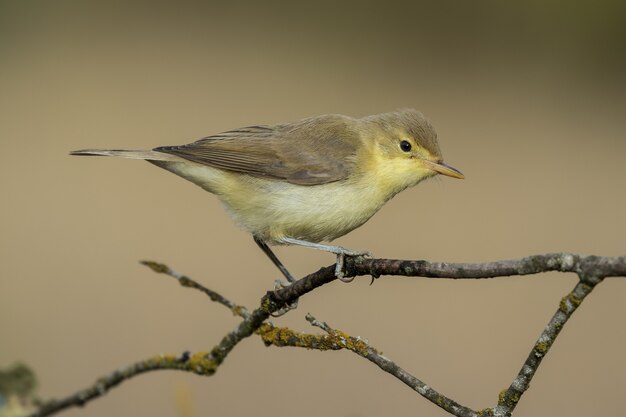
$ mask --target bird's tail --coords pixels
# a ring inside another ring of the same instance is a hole
[[[89,156],[107,156],[146,160],[157,161],[167,161],[172,159],[170,155],[164,153],[151,150],[111,150],[89,149],[70,151],[70,155]]]

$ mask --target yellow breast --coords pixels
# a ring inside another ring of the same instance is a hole
[[[394,195],[424,178],[423,174],[415,172],[415,166],[408,161],[390,162],[381,155],[369,153],[368,158],[360,163],[360,169],[345,180],[319,185],[299,185],[277,180],[265,179],[218,169],[188,161],[180,162],[169,162],[163,167],[193,182],[217,196],[221,200],[230,216],[245,230],[271,243],[277,243],[280,238],[285,236],[312,242],[330,241],[344,235],[365,223]]]

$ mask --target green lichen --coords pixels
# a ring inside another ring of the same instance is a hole
[[[582,302],[582,298],[573,293],[571,293],[567,296],[574,307],[578,307]]]
[[[178,356],[171,354],[161,354],[163,355],[156,356],[151,358],[146,361],[148,365],[155,365],[160,368],[163,367],[170,367],[178,362]]]
[[[265,323],[256,331],[261,337],[266,346],[275,345],[273,346],[283,347],[287,346],[326,351],[327,350],[335,350],[348,349],[362,356],[367,356],[368,350],[368,345],[363,341],[357,338],[352,337],[340,331],[334,330],[330,331],[328,335],[318,335],[296,332],[287,328],[276,327]]]
[[[187,368],[195,373],[203,375],[210,375],[214,374],[218,366],[216,362],[210,359],[208,352],[197,352],[189,358],[189,359],[186,363]]]
[[[498,396],[498,404],[500,405],[504,404],[507,393],[507,390],[505,389],[503,390],[501,390]]]
[[[485,408],[487,409],[479,410],[477,413],[477,417],[493,417],[493,409],[491,408]]]
[[[561,299],[559,306],[559,310],[567,314],[571,313],[572,309],[577,308],[582,302],[582,298],[578,296],[573,292],[571,292]]]
[[[333,330],[332,333],[333,337],[338,337],[344,343],[346,348],[364,357],[368,355],[369,344],[358,338],[352,337],[343,332],[337,330]]]
[[[246,308],[242,306],[236,305],[235,306],[231,308],[233,315],[241,317],[245,317],[248,312]]]
[[[149,261],[145,260],[147,261],[141,261],[141,265],[142,264],[148,267],[157,273],[169,273],[170,269],[167,265],[153,261]]]
[[[544,355],[547,353],[550,347],[550,343],[548,342],[538,342],[535,346],[535,350],[543,356]]]
[[[498,405],[504,406],[510,409],[512,409],[516,406],[519,401],[521,397],[521,393],[513,390],[502,390],[498,397]]]
[[[274,311],[273,308],[275,307],[275,303],[271,301],[268,297],[264,297],[261,302],[260,309],[265,312],[270,314]]]

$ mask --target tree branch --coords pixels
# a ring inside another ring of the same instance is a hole
[[[219,344],[208,352],[199,352],[192,355],[187,351],[181,355],[165,354],[143,360],[121,369],[99,379],[91,386],[60,400],[50,400],[41,405],[30,417],[44,417],[74,406],[82,406],[87,402],[103,395],[110,389],[133,377],[150,371],[174,369],[193,373],[204,376],[212,376],[227,356],[238,343],[256,332],[270,315],[320,285],[330,268],[334,271],[334,267],[323,268],[319,271],[307,276],[307,282],[272,292],[268,292],[261,300],[261,306],[249,314],[245,308],[239,307],[218,293],[207,288],[190,278],[177,273],[166,265],[150,261],[141,262],[157,273],[162,273],[177,279],[182,286],[196,289],[208,295],[212,301],[218,302],[244,318],[240,324],[232,331],[223,337]]]
[[[530,383],[543,359],[550,349],[555,341],[558,335],[568,320],[599,281],[591,284],[586,282],[594,281],[589,279],[584,279],[582,278],[576,285],[561,301],[557,310],[534,345],[530,353],[518,374],[508,388],[500,393],[497,406],[492,409],[483,410],[482,415],[498,417],[510,416],[520,400],[525,391],[529,389]]]
[[[347,258],[345,264],[346,276],[356,276],[369,275],[376,277],[383,275],[396,275],[417,277],[461,279],[480,279],[534,274],[553,271],[577,273],[581,278],[590,279],[603,278],[613,276],[626,276],[626,256],[615,257],[585,256],[568,253],[550,253],[541,255],[535,255],[519,259],[480,263],[462,263],[430,262],[422,260],[409,261],[405,260],[379,259],[370,259],[361,257]]]
[[[367,359],[394,376],[429,400],[456,416],[510,416],[563,326],[594,287],[606,277],[626,276],[626,256],[616,257],[584,256],[567,253],[555,253],[525,257],[521,259],[481,263],[454,263],[376,259],[360,257],[346,258],[344,277],[394,275],[435,278],[477,279],[534,274],[551,271],[570,272],[578,274],[579,282],[573,290],[562,299],[558,309],[538,339],[522,368],[510,386],[500,394],[497,406],[477,412],[463,406],[444,396],[404,370],[362,340],[332,329],[328,325],[315,321],[310,321],[330,334],[326,336],[307,335],[276,327],[265,322],[272,314],[289,305],[302,296],[320,286],[335,280],[335,265],[326,267],[306,276],[286,288],[268,292],[261,300],[260,307],[251,312],[191,279],[172,270],[165,265],[152,262],[142,262],[153,270],[174,277],[183,286],[199,290],[243,318],[242,322],[222,339],[211,351],[192,354],[185,352],[181,355],[161,355],[152,357],[116,371],[98,380],[94,385],[58,401],[54,400],[44,403],[32,416],[46,416],[73,406],[82,406],[87,402],[102,395],[125,380],[148,371],[167,369],[175,369],[207,376],[213,375],[221,364],[238,343],[256,332],[269,344],[286,346],[290,345],[319,349],[347,348]]]
[[[381,354],[365,340],[359,337],[354,337],[336,329],[331,328],[327,323],[318,321],[308,313],[307,320],[314,326],[322,328],[329,335],[318,335],[296,332],[287,328],[279,328],[267,323],[263,324],[259,333],[265,344],[281,347],[303,347],[308,349],[325,350],[338,350],[347,349],[368,360],[384,371],[390,374],[433,403],[456,417],[476,417],[478,413],[471,409],[460,404],[440,393],[402,368],[393,361]]]
[[[216,302],[228,308],[236,315],[245,318],[249,316],[249,313],[245,307],[234,303],[219,293],[208,288],[187,276],[179,273],[173,270],[167,265],[153,261],[144,260],[139,263],[146,266],[156,273],[164,274],[176,279],[182,287],[195,289],[203,293],[209,297],[211,301]]]

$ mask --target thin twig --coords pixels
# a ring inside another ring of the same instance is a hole
[[[583,256],[566,253],[554,253],[513,260],[484,263],[436,263],[424,261],[413,261],[370,259],[362,257],[346,258],[344,277],[371,275],[376,278],[382,275],[397,275],[438,278],[471,279],[491,278],[501,276],[525,275],[551,271],[572,272],[579,274],[580,282],[562,301],[560,307],[538,340],[520,372],[509,388],[502,393],[496,407],[483,410],[477,414],[484,416],[509,416],[528,386],[532,377],[563,326],[582,301],[603,278],[613,276],[626,276],[626,257]],[[197,289],[208,295],[211,299],[227,307],[244,318],[240,324],[223,338],[210,352],[200,352],[193,355],[186,352],[181,355],[162,355],[138,362],[100,379],[92,386],[58,401],[48,401],[30,416],[46,416],[73,406],[81,406],[87,402],[104,394],[111,388],[132,377],[149,371],[165,369],[177,369],[203,375],[213,375],[230,352],[238,343],[256,332],[273,340],[289,342],[290,329],[280,330],[265,322],[272,314],[309,292],[336,279],[334,265],[323,268],[303,278],[286,288],[268,292],[261,300],[260,307],[250,313],[213,291],[161,264],[146,262],[154,271],[170,275],[178,280],[181,285]],[[349,341],[354,351],[393,375],[436,404],[449,401],[444,408],[456,416],[475,416],[476,412],[466,408],[443,396],[384,357],[362,340],[342,334],[344,341]],[[328,339],[330,335],[320,339],[303,340],[302,347],[320,348],[311,344],[311,340],[318,340],[317,346],[325,344],[330,348],[337,347],[336,340]],[[318,327],[331,329],[324,323],[317,323]]]
[[[153,271],[157,273],[165,274],[176,279],[181,286],[198,290],[207,295],[211,300],[220,304],[228,308],[236,315],[245,318],[250,314],[245,307],[236,304],[231,301],[217,292],[206,287],[189,277],[175,271],[165,264],[152,261],[145,260],[139,262],[148,267]]]
[[[560,332],[572,315],[597,284],[602,281],[597,279],[581,276],[579,281],[576,285],[561,301],[558,308],[536,342],[518,374],[508,388],[500,393],[497,406],[492,409],[484,410],[482,415],[487,416],[501,417],[510,416],[525,392],[529,388],[530,383],[543,359],[551,348]]]
[[[265,323],[259,332],[266,345],[298,347],[320,350],[338,350],[347,349],[375,364],[381,369],[395,377],[434,404],[442,408],[451,414],[458,417],[477,417],[477,412],[460,404],[440,393],[402,368],[394,362],[381,354],[365,340],[359,337],[354,337],[331,327],[325,322],[320,322],[308,313],[306,318],[311,324],[324,330],[328,335],[315,335],[293,331],[287,328],[279,328]]]
[[[42,404],[39,409],[30,415],[30,417],[41,417],[51,415],[65,409],[77,406],[82,406],[86,403],[107,393],[110,389],[135,376],[151,371],[173,369],[186,371],[204,375],[215,371],[211,364],[205,361],[206,352],[201,352],[192,356],[189,352],[185,352],[181,355],[161,355],[146,359],[115,371],[108,375],[98,379],[93,385],[74,394],[59,400],[50,400]]]
[[[234,330],[230,332],[209,352],[199,352],[192,355],[188,352],[178,355],[163,354],[141,361],[116,371],[99,379],[91,386],[59,400],[50,400],[42,404],[38,410],[33,413],[28,417],[44,417],[75,406],[82,406],[86,403],[105,394],[112,388],[133,377],[150,371],[174,369],[193,373],[204,376],[212,376],[235,346],[244,339],[257,332],[270,315],[323,283],[320,277],[326,275],[328,268],[323,268],[319,271],[309,275],[310,281],[305,285],[301,284],[283,289],[269,292],[261,299],[261,306],[251,313],[247,313],[244,319]],[[150,262],[149,267],[159,273],[165,273],[179,280],[183,286],[199,289],[207,294],[212,300],[216,301],[232,310],[235,305],[220,295],[202,286],[193,280],[174,272],[166,265]],[[182,282],[191,283],[194,285],[187,285]]]

